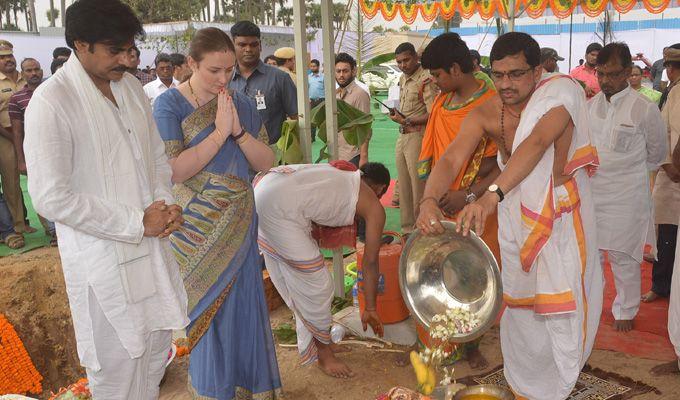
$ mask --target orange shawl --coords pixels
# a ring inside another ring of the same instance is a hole
[[[474,93],[472,97],[462,104],[455,104],[451,102],[454,93],[441,94],[436,98],[426,128],[418,164],[418,174],[421,179],[427,179],[431,170],[444,153],[447,147],[453,142],[460,130],[463,121],[470,111],[477,107],[496,95],[496,92],[483,81],[478,81],[480,85],[478,91]],[[483,138],[473,156],[464,163],[459,174],[451,187],[452,190],[460,190],[468,187],[474,182],[483,158],[496,156],[497,148],[493,141]]]

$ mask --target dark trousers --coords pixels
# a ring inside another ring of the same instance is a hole
[[[667,297],[670,295],[671,280],[673,272],[673,267],[675,260],[675,256],[677,237],[678,225],[660,224],[658,227],[658,237],[657,241],[658,255],[658,260],[653,263],[652,291],[660,296]]]

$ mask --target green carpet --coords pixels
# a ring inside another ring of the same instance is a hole
[[[37,248],[49,246],[50,238],[46,235],[32,204],[30,197],[28,194],[26,176],[21,176],[21,183],[25,204],[28,211],[28,218],[30,222],[30,225],[38,230],[37,232],[30,234],[24,234],[26,246],[20,249],[14,250],[8,248],[5,244],[0,245],[0,258],[9,255],[23,253]]]
[[[372,111],[374,116],[373,133],[369,148],[369,160],[384,163],[389,170],[392,179],[396,179],[397,175],[394,150],[398,133],[397,125],[385,115],[379,112],[376,102],[372,102]],[[35,233],[25,235],[26,245],[23,249],[12,250],[3,244],[0,247],[0,257],[26,252],[40,247],[49,246],[49,237],[45,235],[26,189],[26,177],[22,175],[21,184],[31,226],[39,230]],[[393,208],[386,208],[386,223],[385,230],[400,231],[400,222],[399,209]],[[316,159],[322,146],[322,142],[317,140],[313,145],[312,159]],[[379,97],[384,100],[384,96]]]

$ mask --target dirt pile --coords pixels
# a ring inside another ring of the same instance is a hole
[[[56,392],[59,388],[74,382],[84,375],[84,371],[80,368],[76,350],[76,344],[58,251],[52,248],[33,251],[25,254],[0,258],[0,310],[14,326],[25,346],[36,368],[43,376],[43,398],[47,398],[52,391]]]

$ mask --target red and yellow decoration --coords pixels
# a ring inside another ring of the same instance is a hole
[[[497,12],[505,19],[508,15],[509,0],[442,0],[414,2],[387,0],[359,0],[361,10],[365,17],[372,20],[379,12],[385,20],[392,21],[398,14],[408,24],[412,24],[419,13],[426,22],[431,22],[440,15],[447,20],[452,18],[457,10],[463,18],[469,18],[476,13],[486,20],[494,18]],[[519,14],[520,9],[526,9],[526,14],[532,18],[540,18],[548,7],[556,17],[561,19],[568,18],[574,11],[578,5],[583,13],[591,17],[595,17],[601,14],[609,4],[620,13],[625,13],[632,10],[638,2],[641,2],[648,12],[655,14],[663,12],[670,4],[672,0],[516,0],[515,15]],[[676,1],[680,4],[680,0]]]
[[[42,389],[41,382],[43,378],[36,369],[22,342],[16,332],[12,324],[7,320],[3,314],[0,314],[0,395],[9,394],[42,394]]]

